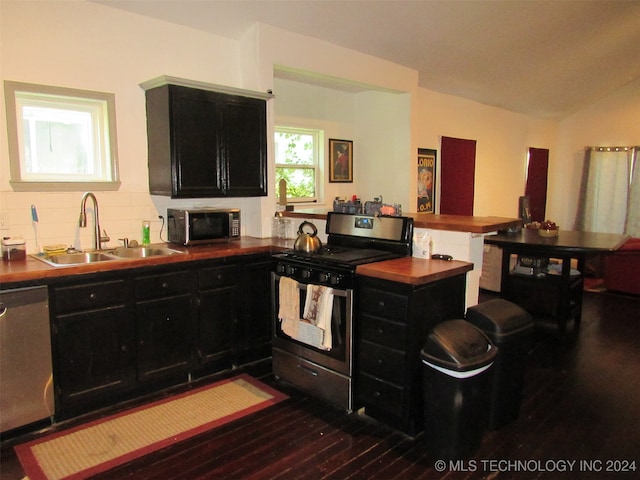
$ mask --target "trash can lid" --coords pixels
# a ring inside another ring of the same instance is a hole
[[[465,320],[449,320],[436,325],[431,331],[421,352],[421,358],[426,364],[460,372],[465,371],[476,370],[493,362],[498,348],[494,346],[483,332]]]
[[[505,340],[506,337],[512,337],[529,334],[534,330],[534,323],[530,314],[522,308],[514,303],[503,299],[493,299],[488,301],[480,303],[467,309],[466,320],[480,329],[494,342],[499,343]]]

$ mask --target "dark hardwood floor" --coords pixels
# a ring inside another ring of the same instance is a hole
[[[334,479],[487,479],[640,478],[640,407],[640,298],[607,294],[585,293],[582,326],[578,335],[572,338],[559,339],[549,334],[536,334],[534,346],[529,355],[520,418],[499,430],[486,433],[480,448],[471,459],[457,464],[446,464],[443,472],[437,471],[435,459],[425,450],[423,437],[409,438],[361,414],[347,414],[267,377],[263,379],[290,395],[290,399],[268,409],[162,450],[97,477],[105,479]],[[20,479],[24,475],[9,444],[2,448],[1,480]],[[636,471],[618,472],[625,464],[617,461],[635,462]],[[594,471],[589,473],[586,461]]]

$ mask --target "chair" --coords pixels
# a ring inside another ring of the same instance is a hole
[[[629,294],[640,295],[640,238],[631,238],[624,243],[619,249],[605,258],[604,279],[604,284],[607,290]]]

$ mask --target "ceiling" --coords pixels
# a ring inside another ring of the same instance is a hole
[[[257,22],[313,37],[415,69],[419,72],[419,84],[424,88],[473,100],[512,111],[543,118],[559,119],[586,106],[640,78],[640,0],[553,1],[521,0],[273,0],[91,0],[105,5],[232,38],[238,39]]]

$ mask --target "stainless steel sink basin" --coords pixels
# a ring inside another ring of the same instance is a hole
[[[51,256],[51,257],[36,255],[31,256],[53,266],[64,266],[95,263],[112,260],[116,258],[112,256],[101,252],[80,252],[76,253],[62,254]]]
[[[141,247],[120,247],[98,251],[80,252],[55,255],[53,256],[31,255],[32,257],[50,265],[56,267],[87,264],[113,260],[136,259],[183,254],[184,252],[168,248],[151,246],[143,246]]]
[[[110,255],[122,258],[142,258],[182,254],[183,252],[163,247],[141,246],[143,247],[131,247],[127,248],[123,247],[108,250],[104,251]]]

